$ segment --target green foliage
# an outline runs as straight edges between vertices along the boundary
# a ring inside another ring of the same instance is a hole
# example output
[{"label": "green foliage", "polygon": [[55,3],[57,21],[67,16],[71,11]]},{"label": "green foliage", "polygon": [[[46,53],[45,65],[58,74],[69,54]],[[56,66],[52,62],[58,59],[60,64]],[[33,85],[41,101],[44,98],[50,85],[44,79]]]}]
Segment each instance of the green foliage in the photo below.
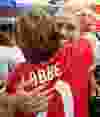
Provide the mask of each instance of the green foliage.
[{"label": "green foliage", "polygon": [[8,64],[0,64],[0,73],[4,73],[8,71]]},{"label": "green foliage", "polygon": [[33,2],[32,9],[32,15],[35,16],[44,16],[48,15],[48,0],[37,0]]},{"label": "green foliage", "polygon": [[46,6],[33,6],[32,11],[32,15],[35,16],[44,16],[48,15],[48,7]]},{"label": "green foliage", "polygon": [[96,0],[96,4],[100,4],[100,0]]}]

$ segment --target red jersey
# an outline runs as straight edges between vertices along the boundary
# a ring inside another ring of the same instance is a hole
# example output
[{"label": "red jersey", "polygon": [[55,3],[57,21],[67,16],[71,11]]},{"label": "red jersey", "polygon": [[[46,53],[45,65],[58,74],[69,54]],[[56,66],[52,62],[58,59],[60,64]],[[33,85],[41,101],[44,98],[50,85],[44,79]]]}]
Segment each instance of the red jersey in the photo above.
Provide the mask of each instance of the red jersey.
[{"label": "red jersey", "polygon": [[[68,41],[65,45],[63,49],[59,49],[56,55],[50,59],[48,63],[32,64],[21,64],[17,72],[22,73],[24,74],[26,81],[30,76],[31,75],[34,80],[38,79],[39,80],[49,80],[49,84],[48,89],[52,87],[58,79],[62,80],[70,84],[74,98],[74,113],[75,117],[88,117],[88,83],[89,77],[88,70],[90,66],[92,63],[92,50],[87,40],[83,39],[80,39],[80,41],[74,41],[70,43]],[[69,112],[69,113],[65,111],[64,107],[66,108],[62,99],[60,95],[60,97],[55,95],[55,99],[53,100],[48,101],[48,112],[46,113],[46,117],[69,117],[73,112]],[[16,81],[15,79],[20,80],[20,77],[17,77],[16,75],[16,77],[10,85],[10,92],[14,91],[16,91],[11,89],[14,89]],[[39,83],[39,81],[37,84],[38,87]],[[47,79],[42,79],[45,78]]]}]

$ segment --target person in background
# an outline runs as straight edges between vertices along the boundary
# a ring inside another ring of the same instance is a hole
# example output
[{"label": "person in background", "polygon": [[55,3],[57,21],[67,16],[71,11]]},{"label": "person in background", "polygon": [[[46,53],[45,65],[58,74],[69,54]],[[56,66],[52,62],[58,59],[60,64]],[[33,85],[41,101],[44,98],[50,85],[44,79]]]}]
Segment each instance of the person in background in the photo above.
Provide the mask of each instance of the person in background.
[{"label": "person in background", "polygon": [[[95,33],[95,23],[96,19],[95,14],[95,1],[93,0],[94,1],[89,0],[85,1],[86,0],[78,1],[77,2],[72,0],[72,1],[67,2],[66,0],[65,9],[65,16],[67,16],[69,12],[68,13],[68,9],[71,9],[72,8],[74,14],[76,13],[77,17],[78,15],[80,20],[80,25],[76,25],[76,27],[79,26],[80,30],[80,41],[84,40],[85,42],[86,40],[89,45],[88,49],[87,49],[84,50],[83,53],[87,53],[86,55],[84,54],[84,57],[88,55],[89,55],[89,51],[88,50],[90,47],[91,49],[91,55],[92,61],[88,70],[89,78],[88,80],[87,78],[87,87],[89,87],[88,90],[89,91],[87,97],[87,102],[89,97],[89,102],[91,101],[90,96],[93,96],[95,99],[96,93],[96,84],[95,75],[96,65],[95,61],[96,53],[95,55],[96,51],[96,37],[94,31]],[[76,111],[77,109],[76,114],[76,116],[80,117],[83,116],[89,116],[87,115],[86,115],[86,111],[85,109],[81,110],[83,106],[80,105],[80,110],[79,107],[75,107],[77,108]],[[87,36],[88,32],[91,32],[91,30],[94,34],[94,36]],[[85,59],[86,64],[91,60],[89,59]],[[82,47],[83,48],[84,48],[84,44],[81,45],[83,46],[80,46],[83,51]],[[85,115],[78,114],[81,112],[81,113],[85,113]],[[76,98],[76,103],[78,103],[78,101]],[[90,108],[90,103],[89,105],[89,110]],[[83,102],[85,101],[83,98]],[[85,78],[84,76],[83,80]],[[86,103],[82,104],[84,105]],[[91,109],[93,107],[92,105]],[[81,75],[80,77],[82,78]],[[84,110],[85,112],[82,111]],[[90,110],[89,113],[90,115]],[[81,71],[80,69],[79,71]],[[77,7],[74,7],[75,6]],[[78,65],[78,62],[77,63]],[[85,87],[85,84],[84,85]],[[87,110],[88,112],[88,109]]]},{"label": "person in background", "polygon": [[[93,65],[92,69],[94,68],[95,70],[96,62],[95,64],[96,50],[96,32],[95,34],[96,26],[95,28],[96,20],[95,8],[95,4],[96,4],[94,0],[83,0],[75,2],[76,1],[72,0],[70,1],[66,1],[65,4],[65,16],[69,14],[67,13],[70,13],[70,10],[71,8],[74,15],[75,13],[80,20],[80,24],[78,25],[76,21],[76,27],[80,28],[80,37],[83,38],[89,42],[93,52],[93,56],[94,60],[93,61]],[[94,89],[93,94],[96,95],[95,92],[96,94],[95,90],[96,91],[95,89],[96,87],[95,88],[96,84],[93,89]],[[95,80],[92,81],[95,83]]]},{"label": "person in background", "polygon": [[[94,64],[90,69],[92,75],[93,72],[93,75],[96,68],[96,32],[95,34],[96,26],[95,28],[96,21],[95,8],[95,4],[92,0],[92,2],[89,3],[91,4],[88,4],[87,8],[84,8],[81,13],[80,17],[81,27],[81,36],[82,36],[88,40],[91,45],[93,52],[94,60]],[[91,85],[94,87],[93,90],[94,88],[93,92],[94,92],[92,96],[96,96],[96,83],[95,78],[96,80],[95,76],[94,76],[91,81],[93,82],[91,83],[95,85]],[[84,27],[83,25],[84,23]],[[93,69],[94,67],[94,71]]]}]

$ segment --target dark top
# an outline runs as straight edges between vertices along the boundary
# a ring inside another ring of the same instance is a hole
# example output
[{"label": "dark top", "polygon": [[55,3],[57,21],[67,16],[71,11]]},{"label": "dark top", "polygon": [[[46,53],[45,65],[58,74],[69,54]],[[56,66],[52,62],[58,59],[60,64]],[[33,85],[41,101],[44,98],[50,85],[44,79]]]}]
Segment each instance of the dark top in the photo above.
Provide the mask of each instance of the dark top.
[{"label": "dark top", "polygon": [[27,61],[27,63],[31,63],[31,64],[35,63],[36,64],[37,63],[44,62],[48,61],[49,57],[49,54],[48,49],[32,48],[24,48],[23,51],[25,57]]}]

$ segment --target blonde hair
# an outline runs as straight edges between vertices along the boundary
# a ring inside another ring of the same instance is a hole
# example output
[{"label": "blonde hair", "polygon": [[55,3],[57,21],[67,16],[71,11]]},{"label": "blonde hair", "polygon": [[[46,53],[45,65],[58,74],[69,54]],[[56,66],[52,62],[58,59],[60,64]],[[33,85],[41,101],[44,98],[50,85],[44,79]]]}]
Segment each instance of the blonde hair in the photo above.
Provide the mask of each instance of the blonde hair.
[{"label": "blonde hair", "polygon": [[74,0],[66,0],[64,6],[64,15],[67,19],[71,19],[68,21],[73,24],[76,28],[76,29],[73,36],[73,38],[75,34],[75,37],[80,36],[80,33],[79,34],[78,31],[80,32],[80,20],[80,16],[84,15],[88,16],[87,15],[95,16],[95,11],[96,5],[95,0],[76,0],[78,1]]}]

